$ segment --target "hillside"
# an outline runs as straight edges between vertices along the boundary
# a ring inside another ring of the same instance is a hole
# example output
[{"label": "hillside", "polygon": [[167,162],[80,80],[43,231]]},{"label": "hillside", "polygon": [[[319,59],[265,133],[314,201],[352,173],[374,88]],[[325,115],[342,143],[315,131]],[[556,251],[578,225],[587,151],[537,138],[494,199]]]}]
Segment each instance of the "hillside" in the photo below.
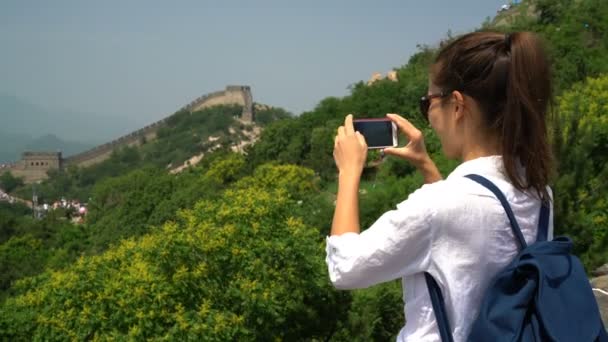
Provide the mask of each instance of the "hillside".
[{"label": "hillside", "polygon": [[[109,177],[115,177],[132,171],[145,166],[175,172],[199,161],[202,156],[218,149],[241,151],[257,139],[260,131],[260,126],[239,120],[242,110],[241,106],[216,106],[191,113],[187,111],[181,111],[171,116],[164,126],[159,129],[156,134],[156,139],[149,141],[141,139],[139,146],[121,148],[114,151],[108,159],[89,167],[70,167],[63,172],[52,171],[49,179],[37,186],[37,191],[41,200],[51,202],[63,197],[79,199],[84,202],[90,197],[92,188],[97,183]],[[31,186],[25,186],[15,191],[16,196],[26,198],[32,191]],[[260,111],[263,119],[266,115],[264,111]]]},{"label": "hillside", "polygon": [[516,4],[511,4],[509,8],[505,10],[500,10],[488,25],[489,27],[500,28],[509,28],[515,25],[519,22],[533,22],[537,21],[541,12],[537,9],[538,5],[533,1],[526,1],[524,2],[520,2]]}]

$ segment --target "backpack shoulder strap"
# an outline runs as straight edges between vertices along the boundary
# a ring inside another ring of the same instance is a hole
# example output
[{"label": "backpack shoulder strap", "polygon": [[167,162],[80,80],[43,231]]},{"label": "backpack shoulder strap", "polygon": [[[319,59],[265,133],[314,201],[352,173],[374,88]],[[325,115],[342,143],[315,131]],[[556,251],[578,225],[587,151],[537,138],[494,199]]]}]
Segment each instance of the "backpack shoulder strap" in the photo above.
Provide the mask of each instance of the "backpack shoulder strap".
[{"label": "backpack shoulder strap", "polygon": [[545,203],[541,204],[540,217],[538,226],[537,241],[547,241],[548,239],[548,225],[550,210],[549,204],[543,204]]},{"label": "backpack shoulder strap", "polygon": [[[433,277],[427,271],[425,278],[441,338],[442,342],[452,342],[453,339],[443,297],[439,286]],[[522,249],[526,248],[527,244],[525,240],[511,208],[506,198],[497,186],[485,177],[475,174],[471,174],[464,176],[485,187],[489,190],[498,198],[506,213],[510,222],[512,230]],[[544,205],[541,208],[539,223],[537,240],[547,239],[547,235],[549,214],[549,208]]]},{"label": "backpack shoulder strap", "polygon": [[444,300],[441,290],[439,286],[433,277],[427,272],[424,273],[429,294],[432,304],[433,309],[437,323],[442,342],[453,342],[453,337],[451,333],[451,330],[445,307]]},{"label": "backpack shoulder strap", "polygon": [[465,177],[470,179],[476,182],[485,187],[489,190],[498,198],[502,205],[506,213],[511,224],[512,231],[519,242],[522,250],[528,246],[526,242],[519,226],[516,220],[512,210],[505,196],[496,185],[486,178],[482,176],[475,174],[470,174],[465,176]]}]

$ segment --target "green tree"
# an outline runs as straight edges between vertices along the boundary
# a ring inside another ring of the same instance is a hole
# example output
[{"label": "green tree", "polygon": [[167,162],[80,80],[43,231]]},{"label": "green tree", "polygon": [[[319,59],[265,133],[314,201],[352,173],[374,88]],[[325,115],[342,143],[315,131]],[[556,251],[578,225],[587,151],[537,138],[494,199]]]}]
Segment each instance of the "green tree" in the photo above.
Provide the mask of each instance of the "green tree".
[{"label": "green tree", "polygon": [[24,185],[23,179],[21,178],[16,177],[10,172],[4,172],[0,177],[0,189],[3,190],[8,193],[12,192],[14,190],[19,187]]},{"label": "green tree", "polygon": [[[323,259],[323,246],[317,232],[293,214],[298,205],[289,193],[293,189],[303,195],[316,191],[309,185],[313,172],[292,167],[264,166],[253,178],[226,191],[216,198],[199,202],[193,209],[181,211],[179,219],[140,238],[127,239],[99,256],[83,257],[70,268],[19,281],[16,286],[19,296],[7,299],[0,309],[0,335],[11,340],[32,339],[62,340],[69,339],[187,339],[216,341],[235,340],[326,340],[331,336],[339,320],[345,317],[344,304],[348,297],[334,291],[329,284]],[[286,175],[290,182],[280,180],[279,175]]]},{"label": "green tree", "polygon": [[608,175],[608,75],[597,78],[590,78],[586,82],[577,84],[559,98],[559,126],[554,138],[557,158],[559,162],[559,176],[555,186],[556,234],[567,234],[573,238],[577,254],[581,255],[586,267],[591,269],[608,261],[608,202],[607,198],[608,186],[605,180]]},{"label": "green tree", "polygon": [[332,120],[332,123],[325,126],[314,128],[311,133],[311,151],[309,155],[306,164],[312,168],[324,179],[333,179],[336,174],[336,170],[333,156],[334,138],[336,134],[336,129],[333,127],[339,127],[338,123]]},{"label": "green tree", "polygon": [[255,111],[255,120],[259,125],[264,126],[274,121],[289,118],[293,116],[292,114],[285,110],[281,108],[272,107],[264,109]]},{"label": "green tree", "polygon": [[23,205],[18,203],[12,204],[5,202],[0,202],[0,244],[6,241],[21,230],[21,226],[25,220],[24,221],[24,217],[33,215],[31,209]]},{"label": "green tree", "polygon": [[399,280],[385,283],[366,289],[357,290],[353,291],[352,300],[347,319],[341,322],[332,341],[358,341],[362,342],[367,341],[386,341],[395,340],[399,331],[403,326],[405,321],[403,307],[395,303],[402,303],[402,288]]},{"label": "green tree", "polygon": [[150,224],[149,220],[153,215],[159,217],[159,221],[175,213],[171,212],[162,214],[155,211],[158,204],[171,196],[173,183],[172,177],[162,170],[151,168],[144,168],[130,173],[121,177],[109,178],[96,185],[92,193],[92,200],[89,204],[88,222],[92,243],[102,249],[110,243],[125,237],[142,234],[148,231]]},{"label": "green tree", "polygon": [[28,234],[23,236],[17,236],[13,237],[6,242],[0,245],[0,292],[6,292],[15,280],[23,277],[36,274],[42,271],[49,253],[48,249],[45,249],[42,241],[33,237],[32,235]]}]

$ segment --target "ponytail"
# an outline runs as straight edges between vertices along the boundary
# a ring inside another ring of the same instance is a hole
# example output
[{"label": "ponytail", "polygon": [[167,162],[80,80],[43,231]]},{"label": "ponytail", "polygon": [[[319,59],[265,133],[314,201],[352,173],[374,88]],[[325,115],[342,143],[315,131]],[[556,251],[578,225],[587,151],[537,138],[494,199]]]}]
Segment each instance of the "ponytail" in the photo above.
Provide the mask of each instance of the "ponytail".
[{"label": "ponytail", "polygon": [[[548,140],[546,120],[547,108],[551,97],[550,74],[549,66],[541,43],[536,35],[526,32],[510,34],[510,61],[506,91],[506,101],[502,127],[502,153],[506,171],[509,178],[518,189],[533,188],[544,201],[549,199],[546,187],[549,181],[552,159],[551,151]],[[522,180],[518,177],[517,166],[519,162],[526,168],[526,179]]]}]

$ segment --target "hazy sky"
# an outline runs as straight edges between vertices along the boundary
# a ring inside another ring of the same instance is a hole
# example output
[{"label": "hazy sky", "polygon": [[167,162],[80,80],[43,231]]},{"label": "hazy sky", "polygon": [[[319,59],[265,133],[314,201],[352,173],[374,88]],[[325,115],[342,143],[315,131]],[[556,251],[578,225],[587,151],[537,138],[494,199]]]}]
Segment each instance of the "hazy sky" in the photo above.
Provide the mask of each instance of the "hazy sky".
[{"label": "hazy sky", "polygon": [[0,93],[17,96],[39,106],[80,110],[102,116],[128,116],[135,122],[148,123],[165,116],[202,94],[222,89],[229,84],[251,85],[254,101],[283,107],[296,114],[312,109],[323,97],[346,95],[348,85],[368,78],[376,71],[384,73],[406,63],[418,44],[435,44],[450,29],[456,34],[479,27],[486,17],[493,16],[505,0],[345,1],[266,1],[170,1],[130,0],[115,1],[55,0],[51,1],[1,0],[0,5]]}]

